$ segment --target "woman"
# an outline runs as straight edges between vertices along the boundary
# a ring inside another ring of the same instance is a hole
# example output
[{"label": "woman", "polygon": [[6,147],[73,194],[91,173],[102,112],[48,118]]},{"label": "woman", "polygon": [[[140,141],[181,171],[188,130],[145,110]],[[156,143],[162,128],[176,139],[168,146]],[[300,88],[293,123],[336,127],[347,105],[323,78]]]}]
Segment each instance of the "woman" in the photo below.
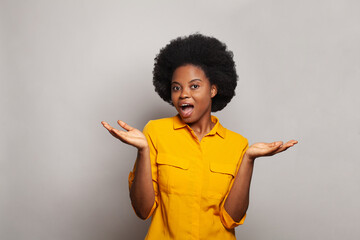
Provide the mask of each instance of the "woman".
[{"label": "woman", "polygon": [[133,170],[129,175],[129,186],[132,205],[137,215],[144,220],[152,216],[152,221],[146,239],[235,239],[234,228],[244,222],[249,202],[249,191],[255,158],[269,156],[283,151],[297,143],[294,139],[284,144],[280,141],[271,143],[256,143],[248,147],[248,140],[239,134],[225,128],[220,124],[219,119],[211,114],[224,108],[234,96],[238,78],[232,52],[228,51],[225,44],[215,38],[196,34],[173,40],[164,48],[160,52],[155,59],[154,76],[153,81],[156,91],[162,99],[174,106],[178,114],[172,117],[148,121],[142,132],[119,120],[118,124],[127,131],[120,131],[103,122],[103,126],[116,138],[137,148],[138,154]]}]

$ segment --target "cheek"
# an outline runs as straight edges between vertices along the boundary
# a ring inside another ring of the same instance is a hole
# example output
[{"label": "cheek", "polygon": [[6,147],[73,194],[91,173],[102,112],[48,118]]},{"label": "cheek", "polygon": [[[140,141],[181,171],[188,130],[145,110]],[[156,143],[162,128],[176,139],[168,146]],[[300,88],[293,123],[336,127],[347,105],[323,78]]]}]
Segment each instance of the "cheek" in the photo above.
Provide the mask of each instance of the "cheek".
[{"label": "cheek", "polygon": [[175,104],[177,100],[176,93],[173,93],[172,91],[171,96],[171,100],[173,104]]},{"label": "cheek", "polygon": [[205,105],[208,105],[206,104],[211,103],[211,96],[208,92],[204,92],[200,94],[195,95],[197,96],[192,96],[198,100],[198,102],[200,102]]}]

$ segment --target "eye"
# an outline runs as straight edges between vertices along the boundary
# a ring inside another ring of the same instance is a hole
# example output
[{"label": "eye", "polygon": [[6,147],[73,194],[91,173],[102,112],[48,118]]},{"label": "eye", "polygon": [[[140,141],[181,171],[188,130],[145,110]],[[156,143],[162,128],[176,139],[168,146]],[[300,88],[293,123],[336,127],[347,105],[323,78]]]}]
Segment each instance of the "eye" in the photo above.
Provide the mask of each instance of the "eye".
[{"label": "eye", "polygon": [[199,85],[195,84],[190,87],[194,89],[200,88],[199,87]]},{"label": "eye", "polygon": [[181,89],[180,88],[179,86],[173,86],[172,89],[173,91],[177,91]]}]

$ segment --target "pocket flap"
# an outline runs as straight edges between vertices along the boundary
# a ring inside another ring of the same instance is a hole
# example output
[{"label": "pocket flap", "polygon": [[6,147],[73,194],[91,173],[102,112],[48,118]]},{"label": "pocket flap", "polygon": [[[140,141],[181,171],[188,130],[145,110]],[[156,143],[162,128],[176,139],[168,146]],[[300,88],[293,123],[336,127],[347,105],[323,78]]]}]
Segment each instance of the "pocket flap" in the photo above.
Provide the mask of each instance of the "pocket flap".
[{"label": "pocket flap", "polygon": [[235,177],[236,167],[237,166],[236,164],[226,163],[210,162],[210,170],[213,172],[220,173],[229,174]]},{"label": "pocket flap", "polygon": [[189,159],[172,155],[161,153],[157,155],[156,163],[159,164],[169,165],[183,169],[188,169],[189,167],[190,162]]}]

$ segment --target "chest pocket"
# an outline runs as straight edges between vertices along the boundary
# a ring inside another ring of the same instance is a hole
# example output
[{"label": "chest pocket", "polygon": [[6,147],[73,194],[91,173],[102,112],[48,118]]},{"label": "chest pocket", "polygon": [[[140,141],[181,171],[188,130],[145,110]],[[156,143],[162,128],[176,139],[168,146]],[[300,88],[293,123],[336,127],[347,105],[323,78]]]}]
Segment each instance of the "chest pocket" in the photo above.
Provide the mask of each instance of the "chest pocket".
[{"label": "chest pocket", "polygon": [[229,189],[231,181],[232,180],[234,179],[236,171],[237,164],[236,162],[232,163],[221,163],[213,161],[210,161],[209,167],[210,169],[209,178],[208,193],[208,197],[210,198],[214,198],[219,199],[223,198]]},{"label": "chest pocket", "polygon": [[172,155],[162,153],[158,153],[156,161],[158,170],[158,181],[160,192],[175,193],[181,194],[185,194],[188,192],[190,176],[189,175],[189,167],[190,163],[189,159]]}]

